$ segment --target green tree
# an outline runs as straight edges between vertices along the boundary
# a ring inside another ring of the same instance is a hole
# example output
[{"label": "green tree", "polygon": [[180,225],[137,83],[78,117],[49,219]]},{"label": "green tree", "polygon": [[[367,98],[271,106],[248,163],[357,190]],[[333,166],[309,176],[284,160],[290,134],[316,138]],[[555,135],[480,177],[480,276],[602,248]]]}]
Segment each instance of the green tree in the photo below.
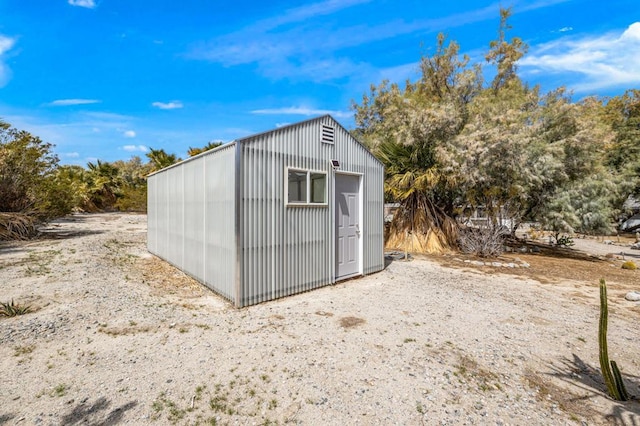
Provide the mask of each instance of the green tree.
[{"label": "green tree", "polygon": [[201,148],[197,148],[189,147],[188,152],[187,152],[190,158],[191,157],[207,151],[213,149],[222,145],[223,143],[220,141],[210,141],[205,146]]},{"label": "green tree", "polygon": [[28,132],[15,129],[6,123],[0,121],[0,211],[25,213],[43,220],[48,219],[68,213],[70,209],[69,204],[64,202],[66,197],[64,187],[55,178],[55,173],[58,163],[58,159],[52,151],[53,146],[32,135]]},{"label": "green tree", "polygon": [[[543,126],[539,136],[540,141],[552,158],[539,164],[538,169],[545,173],[539,186],[529,192],[535,195],[529,198],[536,200],[536,205],[532,205],[530,210],[532,218],[538,220],[549,229],[558,232],[579,232],[591,234],[601,234],[613,231],[613,222],[624,199],[627,195],[621,176],[606,166],[607,147],[611,145],[615,135],[604,119],[602,102],[595,98],[587,98],[580,102],[571,104],[565,102],[560,109],[556,102],[548,102],[546,115],[556,117],[546,121],[558,121],[552,125]],[[549,110],[557,112],[550,114]]]},{"label": "green tree", "polygon": [[500,22],[498,34],[498,40],[494,40],[490,42],[490,49],[485,58],[491,64],[495,66],[496,70],[496,74],[491,84],[491,88],[496,91],[507,85],[514,80],[519,80],[517,73],[517,63],[524,55],[527,51],[528,47],[520,38],[516,37],[507,42],[506,32],[512,28],[509,24],[508,21],[512,13],[510,8],[500,10]]},{"label": "green tree", "polygon": [[470,117],[463,130],[443,146],[440,152],[440,160],[446,168],[456,174],[460,195],[457,200],[465,215],[480,209],[486,212],[492,225],[499,225],[504,217],[512,218],[520,216],[527,199],[526,189],[531,180],[537,179],[531,173],[527,147],[531,146],[533,128],[529,122],[532,112],[538,105],[538,89],[530,90],[515,80],[496,91],[491,88],[484,90],[474,98],[469,107]]},{"label": "green tree", "polygon": [[623,95],[611,98],[607,103],[604,109],[604,121],[611,126],[615,134],[615,139],[607,148],[606,164],[623,177],[624,181],[629,187],[629,192],[633,192],[640,197],[640,89],[627,90]]},{"label": "green tree", "polygon": [[[415,82],[406,81],[404,87],[384,81],[364,95],[360,104],[353,103],[356,125],[353,133],[386,164],[385,199],[402,204],[391,232],[425,235],[438,227],[442,232],[447,226],[437,217],[454,218],[481,209],[489,213],[490,224],[499,225],[501,216],[514,219],[513,233],[522,220],[539,221],[558,232],[576,231],[595,233],[608,231],[622,187],[618,174],[603,164],[608,149],[610,161],[630,176],[640,168],[636,156],[620,159],[620,151],[634,153],[637,146],[637,92],[627,93],[625,98],[611,100],[606,111],[600,99],[588,98],[578,103],[572,102],[570,94],[562,87],[542,95],[538,86],[531,88],[517,76],[517,62],[526,54],[527,45],[517,37],[508,40],[510,9],[500,11],[498,39],[491,42],[485,59],[495,70],[495,76],[486,87],[480,65],[470,65],[468,58],[459,56],[459,46],[453,42],[446,44],[444,36],[439,35],[435,54],[420,59],[421,78]],[[617,133],[610,130],[617,124]]]},{"label": "green tree", "polygon": [[146,155],[150,161],[151,167],[151,171],[156,171],[170,166],[182,160],[174,154],[170,154],[166,153],[163,149],[155,149],[151,148],[149,152]]},{"label": "green tree", "polygon": [[422,58],[420,66],[421,78],[416,83],[406,82],[404,89],[384,81],[378,86],[372,86],[369,94],[364,95],[361,104],[353,104],[357,127],[354,133],[364,141],[386,165],[386,178],[385,189],[387,200],[401,203],[391,226],[389,245],[400,246],[411,244],[414,250],[426,252],[439,251],[455,244],[457,233],[453,218],[457,195],[455,182],[457,175],[442,167],[438,159],[440,149],[463,129],[468,118],[468,105],[481,87],[481,78],[478,67],[468,67],[468,57],[459,57],[459,47],[454,41],[447,45],[444,35],[439,35],[434,56]]},{"label": "green tree", "polygon": [[95,163],[89,162],[87,165],[88,170],[85,175],[85,179],[89,196],[88,210],[109,210],[114,208],[117,201],[120,196],[123,183],[119,170],[113,163],[98,161]]},{"label": "green tree", "polygon": [[122,183],[121,187],[120,196],[117,200],[115,206],[118,210],[125,211],[136,211],[145,212],[147,200],[147,185],[146,176],[151,172],[152,168],[150,163],[143,164],[139,156],[135,156],[127,161],[119,160],[112,164],[117,168]]}]

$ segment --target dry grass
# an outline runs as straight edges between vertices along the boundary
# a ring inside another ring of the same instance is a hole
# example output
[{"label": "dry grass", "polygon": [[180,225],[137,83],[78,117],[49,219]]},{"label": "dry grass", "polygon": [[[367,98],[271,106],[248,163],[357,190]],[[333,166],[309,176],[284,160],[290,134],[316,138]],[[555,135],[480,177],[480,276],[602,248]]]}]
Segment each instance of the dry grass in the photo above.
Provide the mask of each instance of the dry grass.
[{"label": "dry grass", "polygon": [[131,335],[139,333],[147,332],[151,331],[151,327],[147,326],[139,326],[135,326],[119,327],[102,327],[98,328],[98,331],[111,336]]},{"label": "dry grass", "polygon": [[572,419],[576,421],[580,418],[596,418],[601,414],[596,411],[583,402],[585,398],[575,394],[568,390],[556,385],[539,374],[530,370],[526,372],[523,378],[526,384],[536,392],[536,399],[541,402],[551,404],[556,403],[559,409],[571,415]]},{"label": "dry grass", "polygon": [[135,266],[142,274],[143,282],[148,284],[160,293],[167,294],[172,294],[186,298],[195,298],[203,296],[205,291],[202,285],[196,280],[192,278],[168,263],[156,257],[139,259],[138,258]]},{"label": "dry grass", "polygon": [[472,380],[477,384],[479,390],[483,391],[492,390],[503,390],[498,380],[498,376],[494,373],[481,366],[471,357],[465,354],[459,354],[459,360],[456,366],[456,375]]}]

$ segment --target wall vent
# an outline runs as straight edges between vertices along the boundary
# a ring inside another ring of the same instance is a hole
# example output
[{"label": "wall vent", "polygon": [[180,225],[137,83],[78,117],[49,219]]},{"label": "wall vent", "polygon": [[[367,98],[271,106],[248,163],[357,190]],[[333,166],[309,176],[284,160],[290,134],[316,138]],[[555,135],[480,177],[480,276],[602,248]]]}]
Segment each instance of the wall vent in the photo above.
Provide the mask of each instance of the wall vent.
[{"label": "wall vent", "polygon": [[321,134],[321,141],[324,143],[330,144],[334,144],[335,129],[331,126],[326,125],[322,125]]}]

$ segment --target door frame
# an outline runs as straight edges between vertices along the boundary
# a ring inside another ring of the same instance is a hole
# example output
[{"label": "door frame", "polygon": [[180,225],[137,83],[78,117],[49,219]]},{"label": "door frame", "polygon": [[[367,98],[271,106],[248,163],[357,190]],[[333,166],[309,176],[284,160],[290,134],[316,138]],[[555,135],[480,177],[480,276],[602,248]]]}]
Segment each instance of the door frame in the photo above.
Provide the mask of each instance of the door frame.
[{"label": "door frame", "polygon": [[[333,281],[335,282],[363,275],[364,236],[363,219],[363,191],[364,174],[362,173],[334,170],[332,182],[332,217],[333,229],[332,233],[333,237]],[[360,233],[358,241],[358,270],[356,273],[344,276],[338,277],[337,274],[336,262],[337,258],[337,224],[336,220],[337,208],[336,198],[337,200],[336,183],[337,175],[343,175],[354,176],[358,178],[358,222],[360,226]]]}]

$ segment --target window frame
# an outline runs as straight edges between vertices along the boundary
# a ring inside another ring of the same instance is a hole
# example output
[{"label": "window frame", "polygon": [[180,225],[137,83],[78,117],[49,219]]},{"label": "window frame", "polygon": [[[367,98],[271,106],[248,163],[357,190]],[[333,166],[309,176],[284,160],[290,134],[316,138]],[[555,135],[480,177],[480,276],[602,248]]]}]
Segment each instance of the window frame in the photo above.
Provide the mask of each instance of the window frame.
[{"label": "window frame", "polygon": [[[284,175],[285,188],[285,203],[287,207],[328,207],[328,172],[321,170],[308,169],[293,167],[286,167]],[[289,175],[291,171],[305,173],[306,195],[306,201],[300,201],[290,202],[289,197]],[[323,175],[325,183],[324,186],[324,202],[320,203],[315,203],[311,201],[312,197],[311,195],[312,187],[311,176],[312,174],[319,175]]]}]

